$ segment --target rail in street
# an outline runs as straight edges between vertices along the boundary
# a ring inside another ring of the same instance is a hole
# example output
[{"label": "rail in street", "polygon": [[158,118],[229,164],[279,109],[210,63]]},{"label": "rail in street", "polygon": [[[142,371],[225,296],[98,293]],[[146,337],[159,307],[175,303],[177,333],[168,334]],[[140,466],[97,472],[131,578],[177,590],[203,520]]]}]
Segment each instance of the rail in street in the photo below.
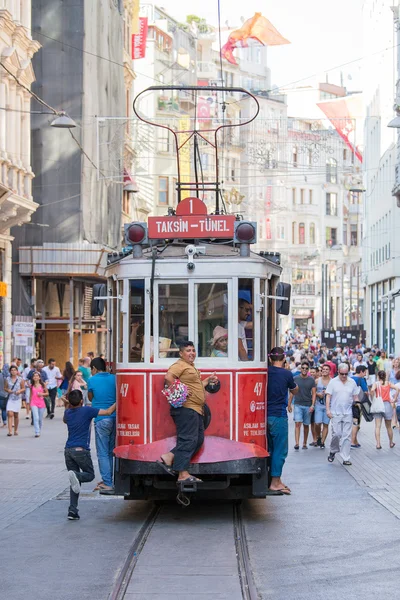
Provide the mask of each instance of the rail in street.
[{"label": "rail in street", "polygon": [[[0,465],[1,471],[0,502],[0,560],[7,565],[2,578],[2,595],[18,600],[29,596],[49,600],[54,598],[54,589],[58,590],[57,599],[72,600],[78,596],[82,600],[108,599],[126,574],[123,590],[126,600],[161,600],[211,597],[218,600],[239,600],[244,597],[241,582],[243,563],[238,555],[247,545],[238,548],[238,526],[234,535],[232,504],[193,503],[187,510],[173,503],[162,505],[156,521],[135,559],[133,571],[122,573],[123,565],[132,566],[132,545],[143,536],[142,528],[151,509],[150,502],[126,502],[119,498],[102,497],[93,492],[94,484],[84,484],[80,503],[81,521],[67,522],[68,482],[63,457],[65,428],[59,410],[52,422],[45,421],[42,437],[36,440],[28,421],[22,420],[19,437],[8,438],[0,429]],[[363,423],[360,439],[363,448],[351,451],[352,467],[345,469],[337,459],[332,465],[326,461],[328,449],[293,450],[293,433],[291,424],[290,450],[283,478],[293,491],[291,497],[275,497],[243,503],[242,512],[247,544],[249,563],[259,597],[265,600],[332,600],[339,598],[373,600],[379,587],[379,593],[392,593],[397,581],[396,570],[388,564],[387,553],[397,556],[400,551],[399,526],[400,435],[395,431],[396,448],[389,450],[382,431],[382,451],[375,450],[372,424]],[[379,585],[376,579],[376,569],[380,570]],[[44,570],[37,574],[38,564]],[[10,562],[10,555],[19,558]]]}]

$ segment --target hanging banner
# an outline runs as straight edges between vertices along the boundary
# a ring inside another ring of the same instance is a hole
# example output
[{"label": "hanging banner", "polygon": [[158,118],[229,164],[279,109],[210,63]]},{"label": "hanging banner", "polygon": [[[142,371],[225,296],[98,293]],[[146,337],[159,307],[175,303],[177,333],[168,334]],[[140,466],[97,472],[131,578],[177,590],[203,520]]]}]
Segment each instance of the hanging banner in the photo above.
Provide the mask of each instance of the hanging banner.
[{"label": "hanging banner", "polygon": [[134,0],[132,12],[132,25],[131,23],[132,30],[132,34],[136,34],[139,33],[139,20],[140,4],[140,0]]},{"label": "hanging banner", "polygon": [[146,44],[148,29],[148,17],[139,17],[139,33],[132,35],[132,59],[140,59],[145,57],[146,48]]},{"label": "hanging banner", "polygon": [[351,96],[341,97],[334,100],[317,103],[317,105],[330,121],[340,136],[353,153],[358,160],[362,163],[363,157],[356,143],[355,137],[356,131],[356,122],[362,115],[362,94],[355,94]]}]

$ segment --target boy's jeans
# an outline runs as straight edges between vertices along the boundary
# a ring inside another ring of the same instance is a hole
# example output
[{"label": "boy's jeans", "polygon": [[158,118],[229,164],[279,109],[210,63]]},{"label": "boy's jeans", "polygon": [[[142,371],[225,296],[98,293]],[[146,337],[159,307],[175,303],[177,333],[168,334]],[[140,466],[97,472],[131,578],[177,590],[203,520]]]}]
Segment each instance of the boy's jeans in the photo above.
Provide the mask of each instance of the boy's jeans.
[{"label": "boy's jeans", "polygon": [[[68,471],[74,471],[80,483],[93,481],[95,475],[91,455],[89,450],[74,448],[65,448],[64,454],[66,467]],[[78,504],[79,494],[76,494],[70,487],[70,502],[69,511],[78,514]]]},{"label": "boy's jeans", "polygon": [[113,451],[115,446],[116,426],[116,418],[105,418],[95,422],[96,448],[100,473],[103,481],[106,486],[113,487]]},{"label": "boy's jeans", "polygon": [[31,406],[31,410],[32,414],[35,433],[35,435],[40,435],[43,421],[43,416],[46,409],[44,408],[40,408],[36,406]]}]

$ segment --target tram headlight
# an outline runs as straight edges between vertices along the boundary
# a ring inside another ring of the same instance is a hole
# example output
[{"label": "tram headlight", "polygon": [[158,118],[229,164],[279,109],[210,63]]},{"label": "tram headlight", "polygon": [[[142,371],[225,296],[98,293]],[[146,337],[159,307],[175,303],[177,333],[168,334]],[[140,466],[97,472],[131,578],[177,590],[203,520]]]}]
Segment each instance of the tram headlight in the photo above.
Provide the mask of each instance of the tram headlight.
[{"label": "tram headlight", "polygon": [[125,224],[124,227],[125,241],[127,245],[142,245],[148,243],[148,232],[146,223],[139,223],[133,223]]},{"label": "tram headlight", "polygon": [[255,222],[243,221],[235,221],[234,243],[242,243],[251,244],[257,242],[257,228]]}]

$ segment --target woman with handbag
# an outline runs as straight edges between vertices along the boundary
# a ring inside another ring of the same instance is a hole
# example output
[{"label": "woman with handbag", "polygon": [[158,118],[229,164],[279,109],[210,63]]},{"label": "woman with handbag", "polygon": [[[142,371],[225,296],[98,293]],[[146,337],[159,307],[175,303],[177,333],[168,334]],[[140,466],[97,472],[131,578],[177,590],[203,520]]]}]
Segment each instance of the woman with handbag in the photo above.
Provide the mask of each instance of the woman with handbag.
[{"label": "woman with handbag", "polygon": [[8,395],[7,405],[6,408],[8,420],[8,431],[7,436],[12,436],[12,428],[14,423],[14,435],[18,436],[19,414],[22,403],[22,395],[25,391],[25,385],[21,376],[19,375],[17,366],[12,365],[9,370],[9,375],[6,379],[4,390]]},{"label": "woman with handbag", "polygon": [[64,402],[62,400],[63,397],[66,397],[69,389],[70,383],[75,374],[75,370],[71,362],[67,361],[65,365],[65,368],[63,372],[63,378],[59,388],[62,394],[60,399],[57,403],[57,406],[64,406]]},{"label": "woman with handbag", "polygon": [[391,388],[397,391],[395,385],[386,381],[386,372],[383,370],[379,370],[377,376],[377,381],[373,385],[371,391],[373,395],[373,400],[371,406],[371,413],[373,414],[375,421],[375,430],[376,448],[381,450],[380,430],[381,432],[382,419],[384,419],[391,449],[395,446],[393,439],[392,418],[395,404],[391,397]]}]

